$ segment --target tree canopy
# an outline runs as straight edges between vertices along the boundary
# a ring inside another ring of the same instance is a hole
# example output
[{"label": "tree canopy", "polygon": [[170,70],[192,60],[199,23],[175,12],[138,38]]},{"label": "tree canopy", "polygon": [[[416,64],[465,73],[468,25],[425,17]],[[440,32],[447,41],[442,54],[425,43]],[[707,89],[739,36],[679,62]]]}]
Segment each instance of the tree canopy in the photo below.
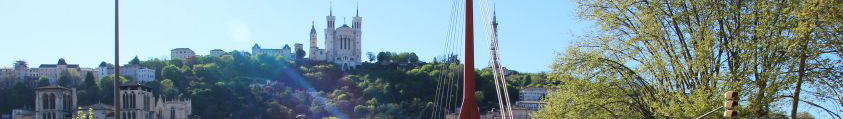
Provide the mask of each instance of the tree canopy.
[{"label": "tree canopy", "polygon": [[[549,104],[536,114],[542,118],[694,118],[723,104],[722,93],[730,90],[740,92],[741,105],[736,110],[745,118],[766,118],[778,115],[774,108],[783,103],[793,105],[789,115],[795,118],[798,104],[820,108],[832,117],[839,118],[841,112],[828,109],[841,106],[839,92],[843,90],[840,79],[843,72],[841,61],[843,22],[843,2],[827,0],[785,0],[751,1],[745,0],[698,1],[578,0],[579,9],[578,13],[582,19],[594,21],[600,29],[592,34],[587,34],[557,57],[548,76],[549,81],[559,82],[559,91],[545,99]],[[816,101],[832,101],[836,105],[817,105]],[[810,93],[800,95],[800,91]],[[708,116],[713,119],[719,116]]]}]

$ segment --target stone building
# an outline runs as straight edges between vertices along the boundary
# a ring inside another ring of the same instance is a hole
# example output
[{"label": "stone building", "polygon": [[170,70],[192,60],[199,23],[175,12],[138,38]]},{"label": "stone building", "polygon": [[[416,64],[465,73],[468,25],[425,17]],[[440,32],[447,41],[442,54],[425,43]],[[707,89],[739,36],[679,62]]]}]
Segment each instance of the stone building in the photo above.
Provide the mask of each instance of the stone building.
[{"label": "stone building", "polygon": [[32,71],[24,71],[28,73],[23,75],[28,75],[36,79],[39,77],[47,77],[51,83],[55,84],[56,82],[65,72],[72,77],[76,77],[80,79],[84,78],[89,71],[93,74],[98,74],[93,70],[88,69],[84,70],[77,64],[69,64],[61,57],[56,64],[42,64],[37,68],[31,68]]},{"label": "stone building", "polygon": [[158,119],[188,119],[188,118],[192,113],[192,101],[188,99],[187,100],[183,99],[167,100],[159,98],[156,104],[156,109],[157,115],[156,115]]},{"label": "stone building", "polygon": [[189,58],[194,57],[196,56],[195,52],[188,48],[176,48],[172,50],[171,51],[171,59],[179,59],[184,61],[185,60]]},{"label": "stone building", "polygon": [[153,108],[152,88],[135,83],[128,83],[120,86],[121,99],[120,112],[120,119],[152,119],[155,114]]},{"label": "stone building", "polygon": [[310,34],[310,54],[309,59],[317,61],[326,61],[331,62],[339,66],[344,70],[353,68],[361,64],[361,59],[362,55],[361,51],[362,27],[362,17],[359,16],[359,11],[352,19],[352,25],[350,28],[346,23],[339,27],[335,27],[336,21],[336,17],[332,13],[332,9],[328,16],[326,16],[327,22],[327,26],[324,30],[325,41],[324,43],[325,49],[320,49],[317,45],[317,34],[314,26],[312,26]]},{"label": "stone building", "polygon": [[[156,70],[143,67],[136,63],[134,64],[129,63],[131,64],[127,64],[120,67],[120,75],[124,77],[129,77],[134,80],[132,81],[143,82],[147,82],[155,80],[155,78]],[[114,67],[112,66],[108,66],[106,62],[101,62],[99,66],[95,69],[96,73],[96,81],[100,80],[104,77],[115,74],[114,73]]]},{"label": "stone building", "polygon": [[544,97],[550,92],[557,90],[558,89],[538,88],[523,88],[519,93],[519,101],[517,101],[515,105],[521,107],[528,109],[528,110],[537,111],[542,103],[540,102],[543,97]]},{"label": "stone building", "polygon": [[282,49],[263,49],[257,44],[255,44],[252,48],[252,54],[255,55],[271,55],[282,56],[285,58],[291,58],[294,56],[290,47],[290,46],[285,44]]},{"label": "stone building", "polygon": [[[29,68],[27,62],[23,61],[15,61],[13,69],[8,68],[4,68],[0,69],[0,83],[5,83],[11,85],[17,83],[23,83],[33,87],[35,86],[37,80],[41,77],[46,77],[51,84],[55,84],[62,75],[68,75],[75,78],[82,79],[87,76],[88,72],[95,76],[93,77],[98,77],[97,74],[99,74],[97,70],[90,68],[82,68],[77,64],[69,64],[61,57],[56,64],[42,64],[36,68]],[[72,82],[81,82],[81,80],[75,80]]]},{"label": "stone building", "polygon": [[67,88],[59,86],[47,86],[43,87],[36,88],[35,95],[36,93],[35,108],[35,119],[69,119],[73,116],[74,108],[77,104],[76,90],[72,88]]},{"label": "stone building", "polygon": [[213,49],[212,51],[211,49],[209,56],[213,56],[216,57],[222,56],[225,52],[223,50],[219,49]]}]

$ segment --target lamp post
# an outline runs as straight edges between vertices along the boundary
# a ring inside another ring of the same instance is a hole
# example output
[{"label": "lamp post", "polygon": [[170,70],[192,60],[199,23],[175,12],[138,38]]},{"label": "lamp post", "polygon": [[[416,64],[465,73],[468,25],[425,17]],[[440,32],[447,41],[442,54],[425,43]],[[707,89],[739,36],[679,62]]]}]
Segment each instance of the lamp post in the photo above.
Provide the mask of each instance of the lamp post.
[{"label": "lamp post", "polygon": [[121,111],[120,111],[122,107],[120,105],[120,91],[119,93],[120,80],[119,75],[120,77],[119,54],[119,4],[119,0],[115,0],[115,68],[114,73],[115,73],[113,81],[114,91],[114,102],[115,110],[114,115],[115,113],[115,119],[121,119]]}]

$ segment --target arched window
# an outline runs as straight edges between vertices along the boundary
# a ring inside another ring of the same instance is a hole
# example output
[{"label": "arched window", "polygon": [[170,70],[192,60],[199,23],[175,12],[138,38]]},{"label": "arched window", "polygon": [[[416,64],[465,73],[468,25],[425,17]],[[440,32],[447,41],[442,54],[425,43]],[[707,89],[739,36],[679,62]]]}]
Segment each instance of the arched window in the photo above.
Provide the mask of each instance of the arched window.
[{"label": "arched window", "polygon": [[137,98],[136,100],[136,94],[131,94],[130,101],[131,99],[131,108],[136,108],[136,102]]},{"label": "arched window", "polygon": [[49,94],[49,100],[50,98],[49,103],[49,109],[53,109],[57,108],[55,106],[56,96],[53,94]]},{"label": "arched window", "polygon": [[144,96],[143,103],[144,103],[143,106],[145,110],[149,110],[149,97],[148,96]]},{"label": "arched window", "polygon": [[[48,109],[49,107],[49,96],[46,94],[42,94],[41,99],[42,99],[42,103],[40,104],[42,104],[42,108],[44,109]],[[44,116],[46,117],[45,114]]]},{"label": "arched window", "polygon": [[[121,104],[122,108],[128,108],[127,103],[127,101],[128,97],[126,95],[128,94],[122,94],[121,96],[122,100],[121,98]],[[124,116],[123,118],[125,118]]]},{"label": "arched window", "polygon": [[175,109],[172,107],[171,106],[170,113],[170,117],[171,119],[175,119]]},{"label": "arched window", "polygon": [[63,98],[64,102],[64,109],[70,111],[68,110],[72,110],[72,106],[71,105],[72,101],[72,97],[68,94],[65,94]]}]

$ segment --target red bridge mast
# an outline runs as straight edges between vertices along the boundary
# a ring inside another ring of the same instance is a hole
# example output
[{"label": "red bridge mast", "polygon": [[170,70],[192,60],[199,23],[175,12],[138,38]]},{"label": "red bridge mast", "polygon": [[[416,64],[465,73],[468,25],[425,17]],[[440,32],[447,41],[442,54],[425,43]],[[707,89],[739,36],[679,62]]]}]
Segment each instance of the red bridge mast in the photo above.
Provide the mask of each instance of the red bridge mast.
[{"label": "red bridge mast", "polygon": [[473,4],[472,0],[466,0],[465,5],[465,31],[464,62],[464,78],[463,85],[464,83],[462,104],[460,110],[459,119],[479,119],[479,112],[475,96],[474,62],[474,55],[473,48],[474,50],[473,21]]}]

